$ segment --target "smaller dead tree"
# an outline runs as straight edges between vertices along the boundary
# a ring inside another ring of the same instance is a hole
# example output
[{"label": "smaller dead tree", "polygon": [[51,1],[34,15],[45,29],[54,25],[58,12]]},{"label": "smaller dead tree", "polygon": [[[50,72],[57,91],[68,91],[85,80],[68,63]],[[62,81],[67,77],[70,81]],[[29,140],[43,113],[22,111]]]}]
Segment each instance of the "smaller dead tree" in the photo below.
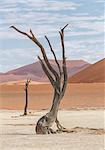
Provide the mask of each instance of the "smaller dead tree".
[{"label": "smaller dead tree", "polygon": [[22,115],[27,115],[27,111],[28,103],[28,87],[31,80],[32,79],[27,79],[27,81],[25,83],[25,90],[24,88],[25,92],[25,96],[26,100],[25,98],[26,101],[25,101],[24,114]]}]

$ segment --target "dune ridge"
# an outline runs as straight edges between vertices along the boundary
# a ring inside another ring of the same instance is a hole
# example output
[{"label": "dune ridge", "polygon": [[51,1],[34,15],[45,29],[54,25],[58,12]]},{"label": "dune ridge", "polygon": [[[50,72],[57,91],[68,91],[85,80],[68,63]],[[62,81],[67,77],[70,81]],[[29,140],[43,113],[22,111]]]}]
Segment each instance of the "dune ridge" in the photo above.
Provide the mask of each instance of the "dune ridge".
[{"label": "dune ridge", "polygon": [[[5,73],[1,73],[0,76],[0,83],[12,81],[15,81],[24,80],[29,77],[30,78],[34,81],[39,82],[47,82],[49,81],[47,77],[42,69],[42,68],[39,61],[36,62],[32,64],[27,65],[13,70],[9,71]],[[73,75],[83,69],[89,66],[90,64],[87,62],[83,60],[67,60],[67,65],[68,75],[69,77]],[[50,60],[50,62],[53,68],[57,71],[58,71],[57,67],[54,60]],[[60,61],[59,59],[58,61],[61,66],[62,62],[61,59]]]},{"label": "dune ridge", "polygon": [[99,61],[94,64],[93,64],[81,71],[77,73],[71,77],[69,79],[69,83],[104,83],[105,81],[105,58]]}]

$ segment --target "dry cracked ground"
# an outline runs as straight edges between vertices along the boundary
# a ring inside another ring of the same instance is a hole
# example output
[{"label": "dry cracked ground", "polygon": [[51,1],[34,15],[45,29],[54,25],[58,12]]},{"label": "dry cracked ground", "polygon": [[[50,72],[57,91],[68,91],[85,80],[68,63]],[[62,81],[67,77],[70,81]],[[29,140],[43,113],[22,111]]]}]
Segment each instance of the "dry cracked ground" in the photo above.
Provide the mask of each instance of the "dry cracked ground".
[{"label": "dry cracked ground", "polygon": [[69,129],[73,131],[69,133],[63,133],[48,135],[39,135],[35,134],[35,125],[38,119],[48,111],[49,110],[35,111],[30,110],[30,112],[28,116],[21,116],[23,112],[18,110],[0,110],[0,149],[5,150],[104,150],[104,137],[105,133],[104,126],[104,110],[102,109],[97,109],[95,110],[68,110],[70,111],[64,110],[60,110],[59,113],[59,119],[62,124]]}]

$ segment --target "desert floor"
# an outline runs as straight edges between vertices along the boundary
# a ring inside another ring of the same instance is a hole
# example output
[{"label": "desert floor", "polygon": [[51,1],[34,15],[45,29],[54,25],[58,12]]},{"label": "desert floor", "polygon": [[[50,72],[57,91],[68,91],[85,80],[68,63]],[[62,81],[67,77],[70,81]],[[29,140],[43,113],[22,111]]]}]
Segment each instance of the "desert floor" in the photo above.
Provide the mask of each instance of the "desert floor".
[{"label": "desert floor", "polygon": [[[65,109],[78,108],[91,108],[95,107],[96,108],[100,108],[104,107],[105,97],[105,93],[104,86],[105,88],[105,83],[88,83],[84,84],[68,84],[68,86],[64,97],[61,103],[60,107]],[[1,84],[0,87],[0,108],[3,109],[16,109],[14,110],[20,109],[24,109],[25,97],[24,85],[20,84],[13,83],[9,83],[7,84]],[[30,86],[28,91],[29,95],[28,109],[37,109],[35,110],[47,109],[52,106],[51,105],[53,96],[53,91],[51,85],[47,84],[35,84],[31,82]]]},{"label": "desert floor", "polygon": [[104,150],[104,136],[105,132],[104,127],[104,111],[105,93],[104,89],[105,85],[104,83],[95,83],[89,84],[91,83],[81,84],[68,84],[64,99],[61,102],[59,114],[59,119],[62,124],[66,127],[73,132],[67,133],[63,133],[51,135],[35,135],[35,125],[38,119],[46,113],[51,106],[53,95],[52,87],[48,84],[41,84],[31,83],[29,87],[29,97],[28,110],[29,116],[20,116],[23,114],[23,110],[25,102],[25,98],[24,85],[19,83],[8,83],[0,85],[0,149],[5,150]]},{"label": "desert floor", "polygon": [[35,134],[35,125],[38,119],[48,111],[48,110],[39,111],[35,111],[29,110],[31,111],[30,115],[26,116],[22,116],[20,115],[24,112],[23,111],[15,110],[0,110],[0,149],[3,150],[104,150],[104,116],[104,110],[102,109],[98,109],[94,110],[73,110],[69,111],[65,110],[61,110],[59,111],[59,115],[58,117],[62,124],[69,129],[73,128],[75,132],[67,133],[63,133],[48,135],[39,135]]}]

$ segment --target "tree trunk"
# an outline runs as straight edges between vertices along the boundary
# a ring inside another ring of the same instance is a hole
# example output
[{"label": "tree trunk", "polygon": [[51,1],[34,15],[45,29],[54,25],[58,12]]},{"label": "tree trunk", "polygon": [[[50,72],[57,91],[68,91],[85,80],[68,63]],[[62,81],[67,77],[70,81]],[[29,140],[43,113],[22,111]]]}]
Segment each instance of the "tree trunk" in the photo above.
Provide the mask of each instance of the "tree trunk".
[{"label": "tree trunk", "polygon": [[60,96],[55,90],[54,97],[53,102],[54,100],[54,102],[50,110],[46,115],[39,119],[36,125],[36,129],[35,129],[37,134],[46,134],[55,133],[55,130],[54,132],[52,128],[51,130],[51,128],[53,124],[56,120],[59,107],[60,100]]},{"label": "tree trunk", "polygon": [[25,84],[25,101],[24,114],[22,115],[27,115],[27,111],[28,103],[28,87],[31,80],[32,79],[27,79],[26,83]]},{"label": "tree trunk", "polygon": [[24,115],[27,115],[27,111],[28,101],[28,91],[29,90],[25,89],[26,98],[24,110]]}]

